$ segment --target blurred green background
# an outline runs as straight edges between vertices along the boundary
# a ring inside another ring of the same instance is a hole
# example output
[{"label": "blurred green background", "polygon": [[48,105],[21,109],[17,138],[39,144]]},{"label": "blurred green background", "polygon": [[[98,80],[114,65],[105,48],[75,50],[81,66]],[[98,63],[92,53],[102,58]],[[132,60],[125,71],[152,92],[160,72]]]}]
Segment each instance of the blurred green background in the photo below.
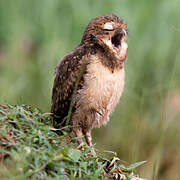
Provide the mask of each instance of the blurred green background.
[{"label": "blurred green background", "polygon": [[96,147],[101,151],[106,150],[116,151],[121,159],[130,163],[138,161],[147,160],[147,164],[140,169],[140,175],[148,179],[169,180],[180,180],[180,101],[180,5],[179,0],[158,0],[145,1],[143,0],[71,0],[18,0],[14,1],[8,0],[0,0],[0,7],[0,104],[21,104],[23,103],[38,107],[44,111],[50,111],[51,91],[53,83],[55,68],[60,59],[67,53],[74,49],[81,41],[82,34],[88,22],[96,16],[113,13],[121,17],[126,21],[129,31],[129,35],[128,39],[129,49],[128,59],[126,63],[126,83],[125,90],[120,102],[107,126],[99,129],[93,130],[93,139],[96,143]]}]

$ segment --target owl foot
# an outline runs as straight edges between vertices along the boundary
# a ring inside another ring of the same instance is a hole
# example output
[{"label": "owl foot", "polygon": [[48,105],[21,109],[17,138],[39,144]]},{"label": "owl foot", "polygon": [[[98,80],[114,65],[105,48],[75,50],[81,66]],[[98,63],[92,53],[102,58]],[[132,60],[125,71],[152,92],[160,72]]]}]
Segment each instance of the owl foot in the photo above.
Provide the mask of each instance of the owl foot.
[{"label": "owl foot", "polygon": [[84,134],[85,138],[85,139],[88,146],[92,148],[91,149],[90,152],[91,156],[96,155],[96,153],[93,147],[90,146],[94,145],[92,143],[91,131],[90,130],[86,131],[82,131],[82,130],[78,128],[79,129],[73,129],[74,132],[77,138],[76,138],[78,142],[79,145],[78,148],[79,149],[83,151],[84,151],[84,146],[85,144],[82,139]]}]

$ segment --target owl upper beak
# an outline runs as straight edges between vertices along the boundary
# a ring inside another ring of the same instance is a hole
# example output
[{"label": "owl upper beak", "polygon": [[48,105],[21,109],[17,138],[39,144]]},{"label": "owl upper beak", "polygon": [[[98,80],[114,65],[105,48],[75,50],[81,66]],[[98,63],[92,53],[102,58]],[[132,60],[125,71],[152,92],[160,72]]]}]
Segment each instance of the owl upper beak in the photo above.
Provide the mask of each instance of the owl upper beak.
[{"label": "owl upper beak", "polygon": [[123,29],[122,28],[120,33],[124,36],[128,35],[127,34],[125,30]]}]

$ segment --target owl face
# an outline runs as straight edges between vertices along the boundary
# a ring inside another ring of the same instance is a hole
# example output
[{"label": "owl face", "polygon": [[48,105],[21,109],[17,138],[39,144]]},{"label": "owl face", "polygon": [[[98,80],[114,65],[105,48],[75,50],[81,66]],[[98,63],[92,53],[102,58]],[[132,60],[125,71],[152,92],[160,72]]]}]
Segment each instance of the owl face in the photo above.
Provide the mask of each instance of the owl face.
[{"label": "owl face", "polygon": [[84,33],[82,41],[87,41],[91,43],[95,43],[102,47],[102,48],[106,49],[108,48],[110,52],[114,54],[118,59],[125,59],[127,53],[128,47],[128,46],[125,40],[126,40],[128,33],[126,25],[123,20],[115,15],[111,14],[112,15],[100,16],[92,20],[88,25]]},{"label": "owl face", "polygon": [[100,41],[101,39],[103,43],[100,44],[105,44],[117,57],[121,59],[125,57],[127,53],[128,46],[126,42],[127,34],[128,34],[126,29],[125,24],[124,24],[117,22],[105,22],[103,27],[102,31],[104,31],[103,35],[100,37]]}]

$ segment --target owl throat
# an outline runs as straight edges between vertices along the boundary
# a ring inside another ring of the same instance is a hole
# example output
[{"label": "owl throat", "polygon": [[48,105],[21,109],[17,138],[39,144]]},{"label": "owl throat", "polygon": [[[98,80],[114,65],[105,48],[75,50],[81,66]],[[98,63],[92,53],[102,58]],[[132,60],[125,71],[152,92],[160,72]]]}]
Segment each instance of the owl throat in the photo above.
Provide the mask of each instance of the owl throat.
[{"label": "owl throat", "polygon": [[117,34],[112,37],[113,38],[106,40],[108,39],[103,39],[104,45],[101,51],[101,53],[99,53],[100,58],[102,62],[102,64],[109,68],[112,72],[117,69],[122,69],[123,67],[124,62],[126,59],[128,51],[128,46],[126,42],[124,37],[120,34]]}]

